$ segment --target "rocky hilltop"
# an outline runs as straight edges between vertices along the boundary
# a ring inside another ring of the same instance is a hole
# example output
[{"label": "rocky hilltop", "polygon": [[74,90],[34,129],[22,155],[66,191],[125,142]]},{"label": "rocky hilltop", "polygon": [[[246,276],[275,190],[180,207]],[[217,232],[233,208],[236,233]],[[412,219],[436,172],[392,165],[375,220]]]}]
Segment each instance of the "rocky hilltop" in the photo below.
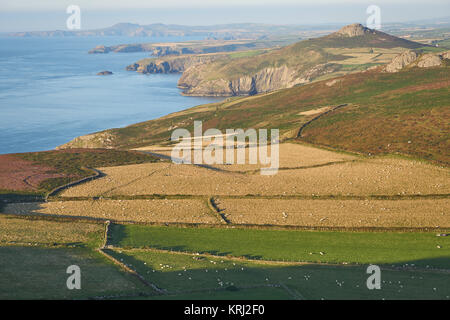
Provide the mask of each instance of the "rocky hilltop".
[{"label": "rocky hilltop", "polygon": [[376,33],[376,31],[363,26],[363,25],[356,23],[344,27],[335,33],[335,35],[339,35],[351,37],[363,36],[363,35],[371,33]]}]

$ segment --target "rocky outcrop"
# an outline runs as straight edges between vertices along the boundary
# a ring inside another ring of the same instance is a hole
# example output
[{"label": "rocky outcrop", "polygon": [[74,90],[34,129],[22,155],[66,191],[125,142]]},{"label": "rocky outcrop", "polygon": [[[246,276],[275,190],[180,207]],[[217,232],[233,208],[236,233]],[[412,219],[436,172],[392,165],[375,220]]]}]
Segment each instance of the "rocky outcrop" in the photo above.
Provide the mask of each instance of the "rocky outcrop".
[{"label": "rocky outcrop", "polygon": [[102,132],[96,133],[80,136],[67,143],[57,147],[56,149],[63,149],[84,148],[105,148],[110,149],[114,147],[114,143],[115,137],[112,133],[106,131]]},{"label": "rocky outcrop", "polygon": [[405,68],[410,67],[415,67],[424,68],[435,67],[440,66],[444,64],[444,60],[450,60],[450,51],[438,53],[431,53],[421,54],[415,51],[408,50],[395,57],[390,63],[385,66],[384,71],[392,73],[397,72]]},{"label": "rocky outcrop", "polygon": [[374,33],[375,31],[365,27],[360,24],[356,23],[354,24],[348,25],[342,28],[334,34],[349,37],[353,37],[362,36],[369,33]]},{"label": "rocky outcrop", "polygon": [[402,53],[394,58],[390,63],[386,65],[385,70],[387,72],[388,72],[392,73],[397,72],[413,62],[418,58],[418,53],[414,51],[410,50],[407,50]]},{"label": "rocky outcrop", "polygon": [[236,96],[253,95],[259,93],[268,92],[284,88],[289,88],[299,84],[307,83],[319,76],[335,71],[339,69],[339,65],[335,64],[320,64],[299,74],[299,70],[295,68],[290,68],[286,66],[265,68],[251,76],[244,76],[230,80],[223,79],[203,80],[202,66],[188,69],[179,80],[178,85],[183,90],[183,94],[195,96]]},{"label": "rocky outcrop", "polygon": [[418,60],[417,65],[420,68],[426,68],[430,67],[441,66],[442,64],[443,57],[441,55],[433,54],[425,54]]}]

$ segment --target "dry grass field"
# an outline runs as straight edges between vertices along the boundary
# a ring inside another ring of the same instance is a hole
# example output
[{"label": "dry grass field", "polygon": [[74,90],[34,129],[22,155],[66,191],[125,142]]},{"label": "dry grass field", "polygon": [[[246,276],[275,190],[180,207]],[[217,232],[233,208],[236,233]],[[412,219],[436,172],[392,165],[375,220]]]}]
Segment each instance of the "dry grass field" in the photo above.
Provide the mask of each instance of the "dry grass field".
[{"label": "dry grass field", "polygon": [[329,52],[337,55],[338,54],[344,55],[348,57],[347,59],[335,61],[335,63],[345,64],[359,65],[371,63],[389,63],[395,56],[399,54],[405,50],[404,48],[368,48],[357,48],[359,49],[351,48],[330,48],[325,50]]},{"label": "dry grass field", "polygon": [[[208,203],[208,198],[215,197],[220,213],[224,214],[229,223],[239,224],[311,226],[336,227],[450,227],[448,216],[450,201],[445,195],[450,193],[449,169],[418,161],[392,157],[366,157],[329,151],[300,144],[284,143],[280,145],[280,169],[276,175],[264,176],[260,174],[261,165],[213,165],[217,170],[186,164],[176,164],[169,162],[158,162],[99,168],[106,176],[70,188],[62,192],[59,199],[45,203],[24,203],[8,204],[2,211],[9,214],[34,214],[70,216],[127,222],[158,223],[196,223],[209,224],[226,223]],[[157,152],[169,152],[167,147]],[[78,197],[93,199],[72,199]]]},{"label": "dry grass field", "polygon": [[65,222],[34,220],[30,220],[0,216],[0,244],[11,244],[36,242],[40,244],[60,244],[88,242],[93,240],[96,236],[100,240],[104,231],[104,226],[101,224],[95,224],[79,222],[73,222],[69,223]]},{"label": "dry grass field", "polygon": [[[289,143],[281,143],[279,146],[279,167],[284,169],[314,166],[322,165],[330,163],[345,161],[350,161],[358,159],[358,157],[348,154],[334,152],[299,144]],[[235,148],[233,151],[233,164],[213,164],[212,166],[226,171],[250,173],[257,171],[261,168],[269,166],[261,163],[258,153],[258,147],[251,146],[244,149],[245,164],[238,164],[238,152]],[[135,150],[148,151],[169,156],[171,156],[172,147],[162,146],[144,147]],[[249,161],[251,153],[255,154],[257,158],[257,164],[250,164]],[[224,149],[222,163],[227,163],[226,152]],[[191,150],[191,160],[192,164],[194,160],[194,150]],[[268,145],[268,155],[271,156],[271,147]],[[188,157],[182,157],[184,160]],[[307,111],[314,112],[317,110]],[[207,147],[206,143],[203,148]]]},{"label": "dry grass field", "polygon": [[220,195],[316,195],[356,195],[360,196],[377,195],[407,195],[446,194],[450,193],[449,174],[448,169],[438,167],[415,161],[386,158],[337,163],[315,167],[286,170],[281,170],[274,176],[261,176],[258,171],[252,174],[216,171],[191,165],[180,165],[169,163],[144,164],[116,167],[100,168],[107,175],[97,180],[71,188],[61,194],[65,197],[127,195],[131,196],[138,195],[160,194],[169,195],[203,195],[207,196]]},{"label": "dry grass field", "polygon": [[219,199],[216,203],[230,221],[234,224],[256,224],[310,226],[343,227],[418,227],[437,227],[446,228],[450,227],[449,209],[450,199],[402,200],[299,200],[291,199],[287,200],[279,199]]},{"label": "dry grass field", "polygon": [[7,205],[3,212],[10,214],[36,214],[70,216],[94,218],[118,221],[153,222],[184,223],[219,223],[220,221],[208,207],[206,201],[193,199],[187,200],[161,200],[152,199],[148,200],[99,200],[77,201],[59,201],[44,203],[19,203]]}]

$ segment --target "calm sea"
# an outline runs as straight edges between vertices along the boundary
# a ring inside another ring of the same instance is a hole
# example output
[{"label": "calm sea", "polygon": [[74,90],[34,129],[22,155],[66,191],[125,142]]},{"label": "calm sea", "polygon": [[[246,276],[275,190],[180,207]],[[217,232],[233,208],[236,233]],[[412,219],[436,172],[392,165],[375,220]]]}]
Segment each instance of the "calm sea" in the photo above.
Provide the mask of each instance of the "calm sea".
[{"label": "calm sea", "polygon": [[[216,98],[183,97],[176,85],[179,75],[144,75],[124,70],[126,66],[144,57],[148,57],[148,53],[129,53],[87,54],[88,50],[99,44],[110,45],[124,43],[184,41],[188,38],[157,38],[91,37],[81,38],[0,38],[0,154],[7,153],[38,151],[52,149],[78,136],[109,128],[121,127],[134,123],[152,119],[189,107],[220,100]],[[97,76],[97,71],[110,70],[115,74],[111,76]]]}]

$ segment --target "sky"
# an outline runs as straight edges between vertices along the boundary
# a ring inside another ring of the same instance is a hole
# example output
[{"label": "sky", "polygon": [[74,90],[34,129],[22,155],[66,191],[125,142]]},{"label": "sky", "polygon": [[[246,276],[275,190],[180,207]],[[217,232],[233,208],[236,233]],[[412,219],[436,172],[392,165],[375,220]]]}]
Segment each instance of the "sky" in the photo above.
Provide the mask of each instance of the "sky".
[{"label": "sky", "polygon": [[381,16],[382,22],[402,22],[426,19],[439,18],[449,16],[450,8],[450,0],[429,0],[425,1],[409,0],[374,0],[370,1],[360,0],[204,0],[71,0],[0,0],[0,32],[66,29],[66,21],[69,16],[66,12],[66,8],[70,5],[78,5],[81,10],[81,22],[82,29],[90,29],[106,27],[119,22],[129,22],[143,24],[159,23],[193,25],[205,25],[248,22],[276,24],[312,24],[365,22],[367,17],[366,8],[370,5],[378,5],[381,10]]}]

